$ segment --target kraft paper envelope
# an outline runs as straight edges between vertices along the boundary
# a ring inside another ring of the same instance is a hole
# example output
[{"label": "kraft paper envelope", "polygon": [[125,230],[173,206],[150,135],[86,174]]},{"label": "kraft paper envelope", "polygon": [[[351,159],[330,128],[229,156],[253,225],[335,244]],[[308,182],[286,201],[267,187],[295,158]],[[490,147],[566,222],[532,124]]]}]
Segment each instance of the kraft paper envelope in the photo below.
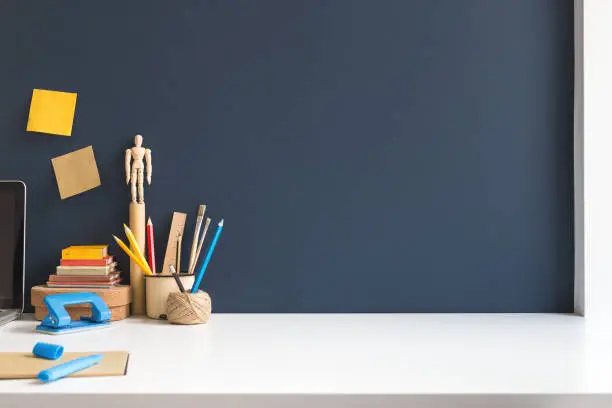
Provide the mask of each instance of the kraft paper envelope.
[{"label": "kraft paper envelope", "polygon": [[51,160],[59,190],[61,199],[63,199],[76,195],[101,185],[99,174],[92,146],[87,147],[55,158]]},{"label": "kraft paper envelope", "polygon": [[38,89],[33,90],[27,126],[27,131],[38,132],[57,135],[71,136],[77,96],[77,93],[72,93]]},{"label": "kraft paper envelope", "polygon": [[[0,379],[18,379],[35,378],[39,372],[65,362],[81,357],[98,353],[94,352],[66,352],[59,360],[48,360],[36,357],[30,352],[0,352]],[[129,356],[128,351],[106,351],[100,363],[84,370],[70,375],[72,377],[116,376],[126,376]]]}]

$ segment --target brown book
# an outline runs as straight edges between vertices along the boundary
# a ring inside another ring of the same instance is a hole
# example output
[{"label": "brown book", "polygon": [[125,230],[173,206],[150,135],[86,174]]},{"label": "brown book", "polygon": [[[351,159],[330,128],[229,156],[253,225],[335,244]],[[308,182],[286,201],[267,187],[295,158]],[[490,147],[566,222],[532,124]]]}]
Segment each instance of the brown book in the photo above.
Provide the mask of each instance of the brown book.
[{"label": "brown book", "polygon": [[111,282],[106,283],[86,282],[77,282],[79,281],[71,282],[60,282],[62,283],[54,282],[47,282],[47,286],[50,288],[75,288],[79,287],[86,288],[110,288],[115,286],[120,283],[121,279],[116,280]]},{"label": "brown book", "polygon": [[120,274],[119,272],[114,272],[108,275],[61,275],[51,274],[49,277],[49,282],[56,282],[77,281],[100,282],[108,282],[118,278]]}]

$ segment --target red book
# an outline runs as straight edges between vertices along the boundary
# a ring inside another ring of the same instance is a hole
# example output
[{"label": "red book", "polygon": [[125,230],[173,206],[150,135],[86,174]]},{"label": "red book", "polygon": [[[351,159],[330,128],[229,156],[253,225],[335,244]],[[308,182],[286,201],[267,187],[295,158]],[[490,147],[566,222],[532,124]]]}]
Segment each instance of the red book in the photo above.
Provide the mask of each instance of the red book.
[{"label": "red book", "polygon": [[110,264],[114,261],[112,256],[107,256],[102,259],[92,259],[78,260],[66,259],[68,260],[62,259],[60,261],[60,266],[93,266],[91,267],[98,266],[105,266]]},{"label": "red book", "polygon": [[155,247],[154,249],[154,238],[153,225],[150,217],[149,216],[146,228],[147,243],[148,255],[148,263],[151,270],[153,274],[156,274]]}]

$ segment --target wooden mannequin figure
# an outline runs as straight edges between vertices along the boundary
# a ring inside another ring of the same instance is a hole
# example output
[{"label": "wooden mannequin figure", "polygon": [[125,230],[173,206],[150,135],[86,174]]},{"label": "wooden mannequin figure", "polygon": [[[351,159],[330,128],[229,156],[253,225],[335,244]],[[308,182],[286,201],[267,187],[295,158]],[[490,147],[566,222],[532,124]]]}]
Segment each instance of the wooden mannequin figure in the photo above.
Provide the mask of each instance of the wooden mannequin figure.
[{"label": "wooden mannequin figure", "polygon": [[148,186],[151,184],[152,174],[152,163],[151,150],[142,147],[143,137],[140,135],[136,135],[134,140],[135,146],[125,151],[126,184],[131,183],[131,196],[132,202],[144,203],[144,179],[145,161],[146,163],[146,174]]},{"label": "wooden mannequin figure", "polygon": [[[145,252],[145,229],[144,177],[146,172],[147,183],[151,185],[152,167],[151,150],[142,147],[143,137],[137,134],[134,139],[135,146],[125,150],[125,160],[126,184],[131,184],[131,201],[129,207],[129,226],[141,251]],[[145,313],[145,289],[143,272],[135,262],[131,260],[130,265],[130,282],[132,293],[132,314],[140,315]]]}]

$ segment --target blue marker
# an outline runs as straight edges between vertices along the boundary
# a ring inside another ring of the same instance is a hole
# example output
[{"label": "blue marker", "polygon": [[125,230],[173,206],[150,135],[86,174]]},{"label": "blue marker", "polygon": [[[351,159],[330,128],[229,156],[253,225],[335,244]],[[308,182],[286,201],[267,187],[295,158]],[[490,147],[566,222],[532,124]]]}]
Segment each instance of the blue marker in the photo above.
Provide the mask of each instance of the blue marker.
[{"label": "blue marker", "polygon": [[88,356],[81,357],[58,365],[42,371],[36,377],[42,382],[49,382],[54,381],[74,373],[90,367],[98,363],[102,360],[103,356],[102,354],[96,354]]},{"label": "blue marker", "polygon": [[196,279],[190,292],[193,293],[197,293],[199,286],[204,275],[211,258],[219,237],[223,228],[224,221],[222,218],[218,225],[215,235],[206,255],[205,259],[199,271]]}]

